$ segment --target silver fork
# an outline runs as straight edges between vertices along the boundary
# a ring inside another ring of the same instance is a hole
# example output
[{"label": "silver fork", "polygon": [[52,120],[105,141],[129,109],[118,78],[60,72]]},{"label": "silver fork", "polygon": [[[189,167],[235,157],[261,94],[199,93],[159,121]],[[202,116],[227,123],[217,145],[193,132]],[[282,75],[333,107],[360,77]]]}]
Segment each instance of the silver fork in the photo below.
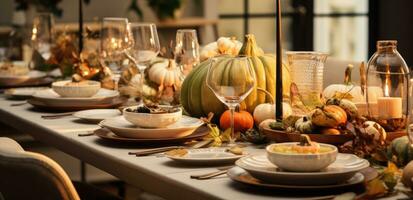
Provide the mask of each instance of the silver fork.
[{"label": "silver fork", "polygon": [[171,150],[182,148],[191,149],[195,149],[205,147],[212,143],[213,141],[213,139],[206,139],[208,140],[204,140],[197,143],[192,146],[189,147],[185,146],[171,146],[165,147],[155,148],[144,150],[139,151],[135,152],[131,152],[127,153],[130,155],[141,156],[146,156],[164,152]]},{"label": "silver fork", "polygon": [[218,170],[213,172],[202,174],[194,175],[190,175],[190,177],[191,179],[204,180],[219,176],[227,173],[228,170],[234,166],[226,166],[224,167],[220,167],[216,169]]}]

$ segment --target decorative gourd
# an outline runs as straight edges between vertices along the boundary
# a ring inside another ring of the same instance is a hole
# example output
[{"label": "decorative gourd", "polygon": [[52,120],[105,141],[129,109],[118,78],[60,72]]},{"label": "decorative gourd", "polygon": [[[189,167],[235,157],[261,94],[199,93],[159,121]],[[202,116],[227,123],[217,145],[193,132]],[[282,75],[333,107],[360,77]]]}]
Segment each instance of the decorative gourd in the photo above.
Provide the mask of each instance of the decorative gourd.
[{"label": "decorative gourd", "polygon": [[326,101],[326,105],[335,105],[341,107],[346,112],[348,120],[350,121],[358,116],[358,110],[355,104],[351,101],[347,99],[343,99],[331,98],[333,99],[329,99]]},{"label": "decorative gourd", "polygon": [[368,135],[373,136],[374,140],[383,142],[386,140],[387,134],[384,128],[379,124],[373,121],[365,121],[360,129],[361,132]]},{"label": "decorative gourd", "polygon": [[180,70],[176,65],[175,61],[172,59],[164,59],[163,61],[152,64],[148,70],[148,74],[149,80],[150,80],[158,85],[159,85],[159,91],[162,92],[165,87],[174,87],[176,90],[180,88],[181,84],[182,75]]},{"label": "decorative gourd", "polygon": [[[181,96],[181,104],[190,116],[199,117],[205,116],[210,112],[215,113],[215,116],[220,116],[226,109],[224,105],[220,102],[206,84],[206,77],[210,61],[204,61],[192,70],[185,79],[182,85]],[[257,46],[253,35],[246,35],[244,44],[240,51],[240,54],[248,56],[251,66],[254,67],[257,82],[256,86],[245,100],[241,104],[241,110],[246,110],[252,114],[257,105],[270,101],[270,97],[266,97],[264,93],[258,93],[257,88],[260,88],[267,91],[273,96],[275,96],[275,68],[276,58],[272,55],[262,54],[262,53]],[[222,73],[222,79],[225,80],[232,76],[236,76],[239,72],[231,69],[231,63],[233,59],[231,56],[219,56],[217,63],[219,65],[225,65],[225,73]],[[283,67],[283,94],[289,95],[290,77],[289,72],[286,66]]]},{"label": "decorative gourd", "polygon": [[[245,111],[240,111],[238,112],[234,112],[234,131],[236,132],[241,131],[239,132],[244,132],[253,127],[254,123],[254,122],[253,118],[251,114]],[[221,115],[220,120],[220,125],[221,129],[225,130],[231,127],[230,115],[230,111],[228,110]]]},{"label": "decorative gourd", "polygon": [[332,128],[322,128],[320,131],[321,134],[326,135],[340,135],[341,133],[338,129]]},{"label": "decorative gourd", "polygon": [[[356,85],[351,81],[351,77],[353,66],[354,65],[349,64],[346,69],[345,72],[344,84],[333,84],[326,87],[323,91],[323,97],[326,99],[334,98],[343,99],[347,99],[355,103],[365,103],[366,101],[366,97],[365,99],[366,94],[363,95],[363,93],[361,87]],[[369,87],[368,91],[369,99],[370,102],[376,102],[378,97],[382,97],[383,96],[383,92],[381,88],[377,87]]]},{"label": "decorative gourd", "polygon": [[312,111],[311,116],[311,120],[314,125],[318,126],[335,128],[341,125],[344,125],[347,121],[347,115],[345,111],[341,108],[339,106],[333,105],[324,105],[326,106],[319,107]]},{"label": "decorative gourd", "polygon": [[[258,104],[254,110],[253,115],[255,123],[258,125],[263,121],[267,119],[275,119],[275,109],[274,100],[270,93],[267,92],[258,88],[258,91],[261,91],[265,93],[272,99],[271,103]],[[287,118],[289,116],[293,113],[290,104],[283,102],[283,118]]]},{"label": "decorative gourd", "polygon": [[202,49],[200,53],[200,60],[203,61],[207,60],[209,58],[214,57],[218,55],[230,55],[237,56],[242,45],[242,43],[234,38],[233,36],[232,38],[226,37],[221,37],[215,42],[213,42],[208,44],[204,47]]},{"label": "decorative gourd", "polygon": [[309,116],[305,116],[299,119],[295,122],[295,128],[298,132],[303,133],[309,134],[313,133],[314,127],[313,128],[313,123],[311,121],[308,117]]},{"label": "decorative gourd", "polygon": [[265,134],[262,133],[258,130],[254,128],[252,128],[246,131],[241,133],[241,138],[245,141],[250,142],[254,144],[261,144],[265,143],[266,139],[266,138]]},{"label": "decorative gourd", "polygon": [[300,135],[300,143],[292,146],[292,150],[299,153],[316,153],[319,151],[320,147],[318,143],[314,142],[312,142],[309,136],[305,134],[301,134],[303,135]]},{"label": "decorative gourd", "polygon": [[402,174],[401,183],[402,181],[403,185],[407,187],[412,189],[413,187],[413,161],[410,161],[404,168]]},{"label": "decorative gourd", "polygon": [[413,147],[410,145],[409,140],[407,136],[405,136],[394,139],[388,147],[387,152],[388,159],[393,161],[399,166],[404,166],[412,160],[413,160]]}]

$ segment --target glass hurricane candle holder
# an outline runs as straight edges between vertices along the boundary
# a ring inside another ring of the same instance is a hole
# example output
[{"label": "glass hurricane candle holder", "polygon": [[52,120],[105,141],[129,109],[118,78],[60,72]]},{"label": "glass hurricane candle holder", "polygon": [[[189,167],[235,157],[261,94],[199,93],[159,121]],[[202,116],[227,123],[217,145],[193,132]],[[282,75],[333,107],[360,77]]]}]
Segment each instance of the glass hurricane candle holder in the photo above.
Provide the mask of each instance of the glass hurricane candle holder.
[{"label": "glass hurricane candle holder", "polygon": [[[366,77],[366,98],[368,109],[368,117],[382,125],[387,131],[401,131],[405,129],[407,124],[407,118],[409,115],[409,91],[410,79],[409,68],[404,60],[397,50],[397,41],[393,40],[377,41],[377,50],[368,62]],[[370,90],[374,90],[376,92],[368,91]]]}]

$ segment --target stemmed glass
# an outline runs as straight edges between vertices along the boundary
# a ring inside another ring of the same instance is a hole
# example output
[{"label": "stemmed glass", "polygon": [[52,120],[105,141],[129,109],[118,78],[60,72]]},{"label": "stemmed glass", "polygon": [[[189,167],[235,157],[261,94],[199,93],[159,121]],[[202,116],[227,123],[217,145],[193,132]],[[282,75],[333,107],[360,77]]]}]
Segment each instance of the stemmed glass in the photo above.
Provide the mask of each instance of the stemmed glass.
[{"label": "stemmed glass", "polygon": [[129,57],[139,70],[141,75],[141,91],[142,93],[144,78],[144,72],[147,67],[150,63],[150,61],[157,57],[160,51],[160,45],[156,27],[156,25],[152,23],[130,23],[129,25],[130,31],[129,35],[130,35],[132,43],[131,47],[124,53]]},{"label": "stemmed glass", "polygon": [[34,17],[33,21],[33,25],[31,31],[31,44],[33,49],[39,53],[44,60],[48,60],[51,56],[51,51],[54,31],[53,30],[54,21],[53,16],[51,13],[39,13],[38,15]]},{"label": "stemmed glass", "polygon": [[101,26],[100,39],[100,58],[103,65],[109,67],[112,71],[115,76],[115,79],[120,77],[121,71],[122,73],[123,62],[125,58],[124,51],[129,48],[132,42],[129,34],[128,19],[124,18],[103,18]]},{"label": "stemmed glass", "polygon": [[199,49],[199,45],[196,30],[192,29],[178,29],[176,35],[175,58],[175,60],[178,65],[181,69],[184,75],[186,75],[200,62]]},{"label": "stemmed glass", "polygon": [[255,73],[247,57],[236,57],[229,61],[224,64],[218,60],[220,58],[214,58],[210,59],[210,63],[206,79],[207,86],[211,89],[218,99],[222,102],[229,108],[230,112],[231,131],[230,144],[234,144],[236,139],[234,131],[234,113],[236,108],[250,93],[254,87],[256,83],[256,78]]}]

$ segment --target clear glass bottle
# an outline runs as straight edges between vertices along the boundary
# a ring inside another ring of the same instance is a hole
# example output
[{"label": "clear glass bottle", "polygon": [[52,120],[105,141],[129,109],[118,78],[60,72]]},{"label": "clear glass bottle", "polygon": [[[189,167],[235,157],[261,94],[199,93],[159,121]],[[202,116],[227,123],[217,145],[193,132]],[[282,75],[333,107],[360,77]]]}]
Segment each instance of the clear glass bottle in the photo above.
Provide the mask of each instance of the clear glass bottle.
[{"label": "clear glass bottle", "polygon": [[373,55],[368,62],[366,76],[366,99],[369,113],[368,117],[378,122],[388,131],[397,131],[404,130],[406,127],[407,118],[409,115],[409,99],[410,71],[405,61],[397,50],[397,41],[393,40],[385,40],[381,41],[377,41],[377,51]]}]

